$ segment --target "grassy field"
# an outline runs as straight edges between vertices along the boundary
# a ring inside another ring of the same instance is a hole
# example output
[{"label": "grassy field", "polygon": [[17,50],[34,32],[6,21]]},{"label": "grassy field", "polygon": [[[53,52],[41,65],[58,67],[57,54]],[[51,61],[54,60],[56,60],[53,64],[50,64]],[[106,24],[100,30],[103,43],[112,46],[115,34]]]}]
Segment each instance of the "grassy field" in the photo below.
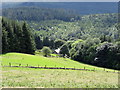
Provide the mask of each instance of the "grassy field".
[{"label": "grassy field", "polygon": [[33,87],[48,88],[118,88],[118,74],[116,73],[98,72],[99,71],[94,72],[90,71],[86,71],[68,70],[54,70],[38,69],[22,68],[24,69],[16,68],[12,68],[4,67],[2,72],[3,76],[2,87],[30,87],[35,88]]},{"label": "grassy field", "polygon": [[105,69],[103,68],[97,67],[90,65],[85,64],[74,61],[70,59],[64,58],[48,57],[48,58],[41,56],[30,55],[26,54],[16,53],[8,53],[1,56],[2,58],[2,65],[4,66],[8,66],[10,62],[13,66],[14,65],[22,64],[22,66],[26,66],[28,64],[31,66],[38,66],[39,63],[39,66],[45,66],[45,65],[49,67],[63,67],[78,68],[82,68],[86,67],[86,69],[94,69],[94,67],[96,71],[90,71],[72,70],[67,70],[41,69],[23,68],[6,67],[2,67],[2,87],[32,87],[51,88],[118,88],[118,73],[114,73],[114,70],[110,69],[106,69],[107,71],[111,71],[112,72],[108,72],[102,71]]},{"label": "grassy field", "polygon": [[[37,65],[41,66],[45,66],[46,65],[48,67],[62,67],[71,68],[75,68],[73,67],[83,69],[85,67],[86,69],[97,70],[102,70],[103,72],[104,68],[102,68],[94,66],[81,63],[78,62],[67,58],[60,58],[52,57],[46,58],[48,57],[38,56],[33,55],[18,53],[8,53],[3,55],[2,56],[2,65],[4,66],[8,66],[10,62],[13,66],[16,65],[18,66],[20,63],[22,66],[26,66],[28,64],[30,66],[39,66]],[[109,69],[105,69],[108,71],[113,71],[115,70]]]}]

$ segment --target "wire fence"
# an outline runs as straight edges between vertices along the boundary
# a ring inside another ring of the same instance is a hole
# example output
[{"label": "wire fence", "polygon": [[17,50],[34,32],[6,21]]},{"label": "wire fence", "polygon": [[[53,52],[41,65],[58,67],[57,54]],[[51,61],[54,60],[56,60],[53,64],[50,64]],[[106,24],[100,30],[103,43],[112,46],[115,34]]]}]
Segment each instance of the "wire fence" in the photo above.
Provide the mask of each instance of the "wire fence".
[{"label": "wire fence", "polygon": [[14,67],[25,68],[29,68],[42,69],[58,69],[71,70],[77,70],[90,71],[95,71],[93,72],[98,71],[102,71],[115,73],[119,73],[119,71],[117,70],[108,71],[106,68],[103,68],[103,70],[98,70],[95,68],[91,69],[87,69],[87,67],[82,68],[84,69],[78,68],[74,68],[76,67],[70,68],[63,66],[65,67],[56,67],[56,64],[55,67],[48,67],[47,65],[43,66],[40,66],[38,63],[38,66],[31,66],[28,64],[24,64],[16,63],[16,65],[12,65],[12,63],[8,63],[8,65],[2,65],[1,63],[2,67]]}]

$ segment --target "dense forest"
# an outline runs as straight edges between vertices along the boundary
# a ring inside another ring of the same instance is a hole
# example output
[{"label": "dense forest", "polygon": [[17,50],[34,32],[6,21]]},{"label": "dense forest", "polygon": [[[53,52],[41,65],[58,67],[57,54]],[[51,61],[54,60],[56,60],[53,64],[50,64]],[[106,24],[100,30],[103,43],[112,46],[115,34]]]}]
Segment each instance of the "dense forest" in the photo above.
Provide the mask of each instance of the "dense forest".
[{"label": "dense forest", "polygon": [[25,23],[20,23],[17,21],[10,20],[6,18],[2,18],[2,53],[13,52],[17,52],[24,53],[33,54],[35,50],[35,43],[32,35],[26,23],[24,22]]},{"label": "dense forest", "polygon": [[80,19],[80,15],[76,14],[75,11],[68,10],[62,9],[54,9],[46,8],[30,7],[21,7],[19,8],[15,8],[3,9],[2,14],[3,16],[16,20],[23,20],[32,21],[36,21],[40,22],[38,21],[51,20],[55,19],[60,20],[67,21],[78,20]]},{"label": "dense forest", "polygon": [[2,2],[2,6],[3,10],[5,8],[13,8],[24,7],[28,6],[26,7],[32,7],[30,6],[34,7],[47,8],[56,9],[60,9],[58,8],[73,10],[77,12],[79,14],[84,15],[93,14],[97,14],[112,13],[117,13],[118,11],[118,3],[116,2]]},{"label": "dense forest", "polygon": [[[40,8],[32,7],[26,8],[28,7],[24,7],[15,9],[12,8],[3,10],[3,16],[8,17],[6,18],[2,18],[2,33],[3,53],[12,52],[20,52],[25,53],[34,54],[35,50],[37,50],[41,49],[45,46],[49,47],[52,51],[53,53],[55,49],[60,49],[60,53],[63,57],[66,56],[74,60],[81,62],[99,66],[109,68],[120,69],[120,58],[119,60],[120,54],[120,43],[119,26],[117,23],[117,14],[113,13],[114,14],[102,14],[86,15],[82,16],[71,11],[62,9],[56,9]],[[13,20],[9,20],[11,19],[15,19]],[[23,21],[26,20],[26,22]]]},{"label": "dense forest", "polygon": [[93,37],[101,38],[106,37],[107,41],[113,41],[117,39],[118,39],[119,35],[118,36],[117,23],[117,14],[102,14],[100,15],[88,15],[81,17],[81,20],[72,22],[66,22],[59,20],[49,20],[38,22],[28,22],[29,24],[33,29],[34,33],[35,33],[42,37],[44,36],[48,36],[51,39],[55,39],[57,38],[65,40],[71,40],[82,39],[84,40],[88,38],[89,37],[95,38]]}]

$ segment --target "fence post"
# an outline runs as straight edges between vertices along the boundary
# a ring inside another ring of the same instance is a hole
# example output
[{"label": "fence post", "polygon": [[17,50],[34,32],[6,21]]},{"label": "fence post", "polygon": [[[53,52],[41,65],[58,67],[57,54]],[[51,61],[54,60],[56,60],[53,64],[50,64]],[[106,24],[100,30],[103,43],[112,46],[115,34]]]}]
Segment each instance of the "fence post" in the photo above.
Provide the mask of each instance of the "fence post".
[{"label": "fence post", "polygon": [[46,69],[46,64],[45,67]]},{"label": "fence post", "polygon": [[11,67],[11,63],[9,63],[10,68]]},{"label": "fence post", "polygon": [[85,66],[84,69],[85,71]]},{"label": "fence post", "polygon": [[28,68],[28,63],[27,66]]}]

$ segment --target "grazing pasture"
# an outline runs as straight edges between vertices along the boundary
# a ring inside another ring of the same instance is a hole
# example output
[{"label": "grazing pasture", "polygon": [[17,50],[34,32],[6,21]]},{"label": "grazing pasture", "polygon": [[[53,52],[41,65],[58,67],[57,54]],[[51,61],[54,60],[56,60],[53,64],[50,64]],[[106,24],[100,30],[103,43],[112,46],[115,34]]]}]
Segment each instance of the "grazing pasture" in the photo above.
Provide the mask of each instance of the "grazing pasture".
[{"label": "grazing pasture", "polygon": [[105,69],[101,67],[98,67],[86,64],[81,63],[67,58],[57,57],[46,57],[33,55],[18,53],[8,53],[3,55],[2,56],[2,65],[5,66],[9,66],[9,64],[10,62],[12,66],[19,66],[20,63],[22,67],[23,66],[38,66],[45,67],[43,66],[50,67],[61,67],[72,68],[85,69],[83,68],[93,70],[98,70],[105,71],[103,70],[110,71],[114,72],[114,70],[110,69]]},{"label": "grazing pasture", "polygon": [[[50,88],[118,88],[118,71],[115,71],[116,72],[115,74],[113,69],[105,69],[105,71],[104,72],[104,68],[97,67],[90,65],[85,64],[77,62],[67,58],[47,57],[31,55],[27,54],[17,53],[8,53],[1,56],[2,58],[2,66],[3,64],[2,71],[2,87],[31,87]],[[42,69],[28,68],[10,67],[3,67],[5,66],[9,66],[9,64],[10,62],[12,66],[18,66],[20,63],[21,65],[22,66],[26,66],[27,64],[30,66],[38,66],[39,63],[39,66],[44,66],[46,65],[48,67],[59,67],[76,68],[82,68],[83,70],[84,66],[86,69],[94,70],[95,68],[95,71],[74,70],[69,70],[51,69]],[[110,71],[111,72],[106,72],[106,71]]]},{"label": "grazing pasture", "polygon": [[87,71],[69,70],[62,70],[40,69],[35,69],[25,68],[19,69],[21,68],[15,68],[3,67],[3,71],[2,72],[3,76],[3,80],[2,87],[31,87],[50,88],[118,88],[118,73],[99,72],[97,71],[95,72],[91,71]]}]

